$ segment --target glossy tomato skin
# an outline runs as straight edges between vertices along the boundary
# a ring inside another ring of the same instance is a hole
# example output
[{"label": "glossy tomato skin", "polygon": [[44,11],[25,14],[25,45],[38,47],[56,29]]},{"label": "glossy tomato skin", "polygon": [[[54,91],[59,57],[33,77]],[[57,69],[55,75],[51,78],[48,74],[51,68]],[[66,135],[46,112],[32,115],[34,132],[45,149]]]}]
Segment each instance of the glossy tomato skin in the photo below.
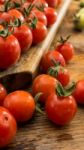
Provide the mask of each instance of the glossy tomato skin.
[{"label": "glossy tomato skin", "polygon": [[25,91],[16,91],[14,92],[13,92],[9,94],[8,95],[5,99],[4,102],[4,107],[6,107],[8,109],[18,122],[23,122],[28,121],[32,117],[35,110],[35,103],[34,98],[30,95],[31,94]]},{"label": "glossy tomato skin", "polygon": [[47,114],[49,120],[50,120],[57,125],[65,125],[69,123],[74,117],[76,113],[77,109],[77,105],[75,100],[72,96],[66,97],[63,98],[62,96],[61,98],[59,97],[54,93],[52,93],[47,99],[45,107],[45,110]]},{"label": "glossy tomato skin", "polygon": [[68,70],[64,68],[62,69],[60,69],[58,74],[56,78],[56,79],[60,81],[63,86],[67,86],[68,85],[70,80],[70,76]]},{"label": "glossy tomato skin", "polygon": [[46,0],[47,4],[48,2],[49,7],[56,7],[58,4],[58,0],[51,0],[53,1],[49,0]]},{"label": "glossy tomato skin", "polygon": [[5,98],[7,95],[7,91],[3,85],[1,83],[0,86],[0,106],[3,105],[3,102]]},{"label": "glossy tomato skin", "polygon": [[22,23],[23,22],[25,21],[23,14],[19,11],[15,9],[12,9],[8,11],[8,13],[13,21],[16,17],[17,18],[20,19]]},{"label": "glossy tomato skin", "polygon": [[4,4],[5,0],[0,0],[0,4]]},{"label": "glossy tomato skin", "polygon": [[31,19],[35,16],[38,20],[38,21],[42,22],[46,27],[47,25],[47,19],[45,14],[44,13],[44,12],[39,11],[39,10],[35,8],[31,11],[31,15],[27,18],[31,18]]},{"label": "glossy tomato skin", "polygon": [[0,18],[2,21],[6,21],[9,22],[11,17],[7,12],[4,12],[0,13]]},{"label": "glossy tomato skin", "polygon": [[55,9],[50,7],[46,7],[48,8],[44,8],[44,12],[47,18],[47,26],[50,26],[56,22],[57,18],[57,13]]},{"label": "glossy tomato skin", "polygon": [[11,142],[12,142],[12,141],[16,134],[17,129],[17,125],[15,119],[14,118],[9,112],[6,108],[0,106],[0,148],[2,148],[6,146]]},{"label": "glossy tomato skin", "polygon": [[49,51],[43,55],[41,62],[40,66],[41,64],[41,70],[42,68],[43,72],[47,72],[49,67],[54,66],[54,64],[52,60],[53,60],[60,63],[62,66],[65,66],[65,61],[62,55],[58,52],[54,50],[50,51]]},{"label": "glossy tomato skin", "polygon": [[15,27],[14,29],[14,33],[13,34],[18,40],[20,44],[21,50],[22,53],[28,51],[26,50],[30,50],[29,49],[32,44],[33,38],[31,30],[27,25],[22,25],[19,27]]},{"label": "glossy tomato skin", "polygon": [[18,40],[14,37],[16,36],[10,35],[5,38],[0,37],[0,68],[2,69],[6,69],[17,62],[18,61],[20,57],[21,50]]},{"label": "glossy tomato skin", "polygon": [[44,6],[45,7],[43,8],[48,7],[48,3],[44,0],[34,0],[33,3],[34,5],[40,7],[40,6]]},{"label": "glossy tomato skin", "polygon": [[82,104],[84,104],[84,80],[80,80],[76,83],[76,87],[73,93],[73,95],[75,98],[77,102],[77,103]]},{"label": "glossy tomato skin", "polygon": [[74,49],[72,45],[73,44],[71,44],[67,42],[63,43],[65,44],[61,44],[56,47],[56,51],[59,51],[63,56],[67,64],[73,57],[74,55]]},{"label": "glossy tomato skin", "polygon": [[41,98],[40,96],[40,101],[43,103],[45,103],[48,96],[48,95],[54,91],[55,91],[55,88],[57,84],[57,80],[49,75],[43,74],[38,76],[37,76],[33,82],[32,89],[33,94],[35,97],[36,94],[41,92],[42,94]]},{"label": "glossy tomato skin", "polygon": [[47,35],[47,28],[46,27],[42,22],[38,21],[35,28],[33,29],[32,30],[33,40],[33,44],[38,44],[44,40]]}]

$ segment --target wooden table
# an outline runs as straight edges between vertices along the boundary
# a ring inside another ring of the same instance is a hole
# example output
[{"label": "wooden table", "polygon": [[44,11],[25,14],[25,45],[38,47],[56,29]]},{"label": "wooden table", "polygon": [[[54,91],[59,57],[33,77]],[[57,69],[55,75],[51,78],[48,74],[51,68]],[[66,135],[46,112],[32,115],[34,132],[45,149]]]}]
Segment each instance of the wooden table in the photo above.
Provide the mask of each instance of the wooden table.
[{"label": "wooden table", "polygon": [[[73,121],[68,125],[63,127],[58,127],[49,122],[46,116],[42,116],[38,114],[35,115],[32,120],[24,125],[19,126],[18,132],[15,139],[14,139],[13,143],[9,145],[9,147],[4,150],[84,150],[84,108],[79,106],[77,114]],[[73,30],[73,27],[72,18],[75,12],[78,8],[78,4],[80,4],[76,1],[73,1],[65,18],[63,24],[62,22],[61,27],[59,30],[58,34],[54,40],[52,44],[51,49],[53,49],[56,45],[57,38],[61,35],[66,36],[70,34],[72,34],[72,36],[70,39],[70,40],[73,44],[76,50],[76,55],[68,66],[68,70],[69,69],[71,74],[71,78],[74,79],[78,80],[79,79],[84,78],[84,65],[83,60],[84,56],[83,51],[84,53],[84,32],[77,32]],[[76,63],[77,61],[77,65]]]}]

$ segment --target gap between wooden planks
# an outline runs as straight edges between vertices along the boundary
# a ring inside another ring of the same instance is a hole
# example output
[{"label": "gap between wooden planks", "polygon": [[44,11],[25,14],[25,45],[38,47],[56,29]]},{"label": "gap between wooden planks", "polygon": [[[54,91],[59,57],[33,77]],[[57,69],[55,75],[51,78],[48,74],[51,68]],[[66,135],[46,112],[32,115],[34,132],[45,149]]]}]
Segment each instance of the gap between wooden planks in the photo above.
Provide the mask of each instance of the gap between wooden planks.
[{"label": "gap between wooden planks", "polygon": [[8,88],[11,87],[10,89],[12,90],[24,87],[27,83],[27,86],[29,82],[31,82],[33,77],[35,76],[37,68],[38,68],[41,58],[45,51],[46,52],[47,52],[53,40],[56,35],[58,29],[63,19],[70,4],[72,0],[63,0],[63,2],[58,11],[58,18],[55,24],[53,25],[52,26],[49,30],[48,34],[45,40],[40,44],[36,46],[31,48],[28,52],[23,55],[22,56],[19,62],[18,63],[7,70],[2,72],[0,72],[0,79],[3,84],[5,83],[5,84]]}]

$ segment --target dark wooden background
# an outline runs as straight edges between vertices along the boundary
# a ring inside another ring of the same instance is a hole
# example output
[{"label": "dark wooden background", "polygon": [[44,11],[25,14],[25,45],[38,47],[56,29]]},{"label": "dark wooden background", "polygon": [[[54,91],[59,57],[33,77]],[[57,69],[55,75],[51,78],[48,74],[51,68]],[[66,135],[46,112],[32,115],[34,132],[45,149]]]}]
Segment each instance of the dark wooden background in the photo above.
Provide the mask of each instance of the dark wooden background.
[{"label": "dark wooden background", "polygon": [[[24,125],[20,125],[18,128],[18,131],[16,136],[13,142],[6,148],[3,150],[84,150],[84,107],[79,106],[78,109],[78,111],[75,117],[72,122],[68,125],[63,127],[58,127],[48,121],[47,117],[37,114],[34,116],[32,120]],[[55,48],[57,39],[60,35],[66,36],[70,34],[72,34],[72,36],[70,39],[74,46],[76,51],[75,50],[76,55],[68,66],[68,68],[70,71],[71,75],[71,79],[73,79],[77,80],[83,78],[84,80],[84,60],[83,62],[84,54],[84,32],[78,32],[74,31],[73,26],[72,18],[76,11],[77,11],[79,3],[78,1],[73,1],[61,26],[59,30],[58,34],[54,40],[52,44],[50,49],[51,49]]]}]

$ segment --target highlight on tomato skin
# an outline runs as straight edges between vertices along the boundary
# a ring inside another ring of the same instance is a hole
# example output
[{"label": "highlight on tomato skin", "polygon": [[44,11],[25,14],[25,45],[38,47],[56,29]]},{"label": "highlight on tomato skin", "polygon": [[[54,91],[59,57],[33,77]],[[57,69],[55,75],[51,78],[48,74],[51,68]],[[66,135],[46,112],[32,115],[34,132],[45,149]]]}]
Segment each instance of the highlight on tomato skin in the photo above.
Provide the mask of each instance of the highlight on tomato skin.
[{"label": "highlight on tomato skin", "polygon": [[22,90],[17,90],[19,91],[15,91],[13,92],[8,94],[5,99],[4,102],[4,107],[8,109],[15,118],[17,121],[18,122],[25,122],[31,119],[35,111],[35,101],[31,94],[27,92]]},{"label": "highlight on tomato skin", "polygon": [[84,80],[81,80],[77,81],[75,89],[73,93],[73,95],[76,100],[78,104],[80,104],[84,105]]},{"label": "highlight on tomato skin", "polygon": [[1,84],[0,85],[0,106],[2,106],[5,98],[7,95],[7,91],[5,87]]},{"label": "highlight on tomato skin", "polygon": [[57,125],[61,125],[62,126],[70,123],[74,117],[77,111],[77,105],[75,100],[73,96],[63,97],[57,96],[56,93],[51,93],[48,97],[45,105],[45,109],[48,119]]},{"label": "highlight on tomato skin", "polygon": [[54,24],[57,20],[57,13],[55,9],[51,7],[46,7],[45,9],[44,7],[44,12],[47,19],[47,25],[48,27]]},{"label": "highlight on tomato skin", "polygon": [[57,80],[53,77],[49,76],[51,75],[42,74],[38,76],[34,79],[32,86],[32,92],[34,96],[39,93],[41,92],[42,94],[42,96],[41,96],[39,101],[45,104],[47,98],[49,94],[53,92],[54,90],[55,92],[55,88],[57,84]]},{"label": "highlight on tomato skin", "polygon": [[4,148],[5,147],[9,145],[7,144],[10,144],[13,140],[16,134],[17,130],[17,124],[15,119],[6,108],[0,106],[0,148]]},{"label": "highlight on tomato skin", "polygon": [[15,35],[14,37],[11,33],[11,35],[8,35],[5,39],[4,37],[0,37],[0,42],[2,46],[1,45],[0,54],[0,69],[6,69],[13,65],[17,62],[18,62],[18,61],[20,58],[21,53],[21,49],[18,41],[15,37]]},{"label": "highlight on tomato skin", "polygon": [[61,53],[57,52],[59,51],[52,50],[50,51],[49,51],[43,55],[43,56],[40,63],[40,67],[42,71],[46,73],[50,67],[54,66],[56,61],[57,64],[58,63],[60,63],[60,65],[65,66],[65,60]]},{"label": "highlight on tomato skin", "polygon": [[33,45],[34,45],[38,44],[44,40],[47,35],[48,31],[46,27],[42,22],[38,21],[37,20],[36,27],[32,29],[30,30],[32,30],[33,40]]},{"label": "highlight on tomato skin", "polygon": [[63,56],[67,64],[71,59],[72,59],[75,53],[75,51],[73,46],[70,41],[69,43],[68,40],[70,37],[70,35],[66,37],[67,38],[62,37],[61,36],[59,42],[58,40],[59,44],[56,46],[55,50],[61,53]]},{"label": "highlight on tomato skin", "polygon": [[20,44],[21,49],[21,53],[23,53],[27,51],[28,51],[32,44],[33,40],[33,38],[31,30],[28,26],[23,24],[24,25],[18,26],[20,27],[15,27],[14,30],[13,34],[18,40]]}]

